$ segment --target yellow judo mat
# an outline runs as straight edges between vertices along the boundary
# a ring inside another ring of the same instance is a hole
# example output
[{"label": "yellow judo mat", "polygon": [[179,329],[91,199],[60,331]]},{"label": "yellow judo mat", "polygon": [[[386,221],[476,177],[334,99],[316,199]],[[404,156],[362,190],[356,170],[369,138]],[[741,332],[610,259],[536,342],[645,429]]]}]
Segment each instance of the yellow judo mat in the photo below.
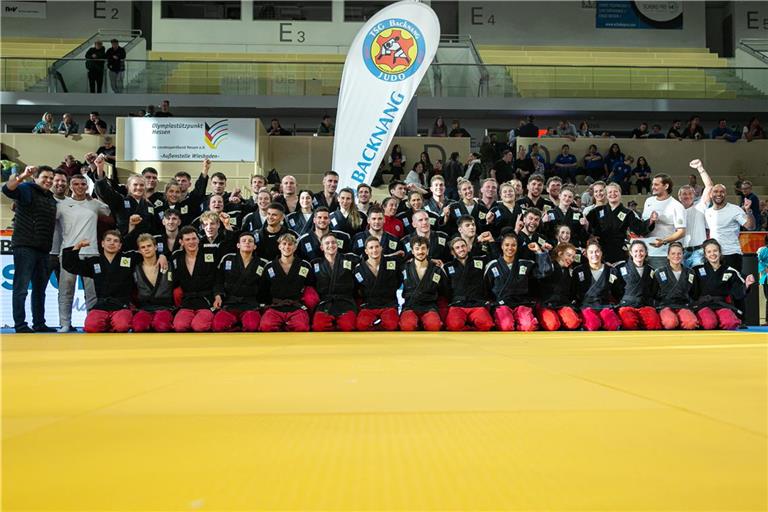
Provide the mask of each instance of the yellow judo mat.
[{"label": "yellow judo mat", "polygon": [[2,340],[2,510],[579,510],[766,510],[768,506],[767,443],[768,333],[660,333],[432,333],[121,335],[5,335]]}]

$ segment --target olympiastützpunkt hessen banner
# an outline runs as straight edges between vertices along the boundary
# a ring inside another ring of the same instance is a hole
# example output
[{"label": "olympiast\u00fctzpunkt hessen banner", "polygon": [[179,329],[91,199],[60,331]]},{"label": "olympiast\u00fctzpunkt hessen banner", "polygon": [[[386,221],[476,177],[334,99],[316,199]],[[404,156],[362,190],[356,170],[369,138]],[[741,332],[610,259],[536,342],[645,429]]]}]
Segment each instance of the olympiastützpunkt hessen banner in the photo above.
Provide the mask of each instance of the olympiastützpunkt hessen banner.
[{"label": "olympiast\u00fctzpunkt hessen banner", "polygon": [[370,183],[394,136],[396,130],[411,100],[435,55],[439,44],[440,28],[438,17],[430,7],[416,0],[403,0],[384,8],[369,20],[355,37],[345,61],[338,104],[332,167],[339,175],[339,187],[355,187],[362,183]]}]

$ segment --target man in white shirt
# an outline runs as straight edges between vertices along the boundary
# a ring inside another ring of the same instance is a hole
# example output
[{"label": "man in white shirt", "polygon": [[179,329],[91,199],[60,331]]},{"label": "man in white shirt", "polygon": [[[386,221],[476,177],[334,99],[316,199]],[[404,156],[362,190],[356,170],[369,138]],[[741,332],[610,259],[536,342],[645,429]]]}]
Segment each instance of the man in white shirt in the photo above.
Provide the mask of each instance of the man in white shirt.
[{"label": "man in white shirt", "polygon": [[[697,190],[691,184],[681,186],[678,192],[678,198],[685,209],[686,221],[686,233],[681,242],[684,248],[684,256],[683,265],[688,268],[703,264],[704,260],[702,245],[707,238],[705,213],[707,206],[705,202],[697,199],[701,194],[697,194]],[[703,192],[708,197],[714,184],[700,160],[696,159],[690,162],[690,166],[698,171],[706,187]]]},{"label": "man in white shirt", "polygon": [[721,184],[717,184],[712,187],[710,197],[702,196],[702,201],[713,206],[705,211],[706,224],[709,230],[709,237],[717,240],[720,244],[725,265],[732,267],[740,272],[742,271],[742,252],[739,237],[740,230],[742,226],[748,230],[754,228],[755,220],[751,211],[751,201],[746,198],[741,208],[727,201],[726,187]]},{"label": "man in white shirt", "polygon": [[684,237],[686,232],[686,219],[685,210],[681,203],[671,196],[673,185],[671,178],[665,174],[657,174],[653,179],[651,187],[652,196],[646,199],[642,216],[643,220],[649,220],[655,211],[658,217],[651,225],[651,230],[648,237],[645,241],[648,246],[648,264],[655,269],[663,267],[667,261],[667,250],[665,246]]},{"label": "man in white shirt", "polygon": [[[90,198],[87,193],[88,183],[85,175],[75,175],[70,178],[70,188],[73,195],[57,203],[57,225],[61,227],[62,243],[61,247],[71,247],[81,240],[98,240],[97,229],[98,215],[110,215],[110,209],[106,204],[98,200]],[[64,333],[72,331],[71,320],[73,302],[77,280],[77,275],[70,273],[62,267],[60,271],[59,288],[59,310],[60,328],[58,332]],[[93,279],[83,277],[87,309],[91,309],[96,301],[96,297]],[[97,243],[80,249],[80,257],[85,258],[98,255]]]}]

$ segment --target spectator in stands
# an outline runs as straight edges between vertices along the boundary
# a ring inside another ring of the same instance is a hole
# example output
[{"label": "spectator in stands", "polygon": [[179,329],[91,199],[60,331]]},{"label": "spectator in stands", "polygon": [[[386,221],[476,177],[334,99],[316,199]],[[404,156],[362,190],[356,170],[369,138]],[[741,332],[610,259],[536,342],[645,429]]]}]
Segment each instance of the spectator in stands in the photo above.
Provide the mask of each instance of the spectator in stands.
[{"label": "spectator in stands", "polygon": [[741,184],[740,206],[743,208],[746,201],[749,201],[753,217],[756,221],[752,230],[761,230],[761,218],[760,201],[758,197],[753,193],[752,189],[753,185],[751,181],[745,179]]},{"label": "spectator in stands", "polygon": [[597,150],[597,145],[591,144],[588,149],[587,153],[583,159],[583,167],[585,171],[587,184],[589,183],[603,179],[606,175],[604,158]]},{"label": "spectator in stands", "polygon": [[651,177],[651,173],[652,171],[644,155],[637,158],[637,164],[633,171],[635,178],[635,185],[636,185],[638,194],[642,194],[644,189],[648,193],[650,193]]},{"label": "spectator in stands", "polygon": [[673,139],[677,139],[679,140],[683,138],[682,123],[678,118],[672,121],[672,125],[669,130],[667,134],[667,138]]},{"label": "spectator in stands", "polygon": [[[497,155],[495,145],[491,141],[491,136],[484,136],[479,151],[482,161],[491,165],[497,160]],[[493,135],[495,140],[495,133],[494,135]]]},{"label": "spectator in stands", "polygon": [[705,138],[705,133],[703,128],[701,125],[701,120],[699,116],[693,115],[689,120],[687,125],[682,134],[681,138],[686,139],[691,139],[700,140]]},{"label": "spectator in stands", "polygon": [[540,147],[538,143],[533,143],[530,147],[529,157],[530,157],[534,166],[534,174],[540,174],[544,175],[546,171],[547,165],[546,160],[544,156],[540,151]]},{"label": "spectator in stands", "polygon": [[698,184],[697,180],[697,176],[694,174],[690,174],[689,177],[688,185],[693,188],[695,195],[695,199],[698,200],[702,195],[703,189],[704,191],[704,186]]},{"label": "spectator in stands", "polygon": [[490,177],[495,179],[499,183],[504,183],[514,178],[515,174],[515,168],[513,162],[513,155],[512,151],[507,149],[503,153],[501,159],[494,163],[490,171]]},{"label": "spectator in stands", "polygon": [[604,171],[606,176],[611,172],[615,163],[624,161],[625,156],[622,152],[619,145],[617,143],[613,143],[610,147],[605,157],[604,162]]},{"label": "spectator in stands", "polygon": [[726,119],[720,119],[718,122],[718,126],[711,131],[710,136],[711,139],[716,139],[725,140],[729,142],[735,142],[739,139],[739,135],[731,130],[727,125]]},{"label": "spectator in stands", "polygon": [[521,127],[518,131],[518,137],[525,137],[534,138],[538,137],[539,128],[534,123],[534,116],[529,115],[527,119],[527,123]]},{"label": "spectator in stands", "polygon": [[271,121],[270,127],[267,132],[269,136],[287,136],[292,134],[288,131],[281,126],[279,120],[276,118],[272,118]]},{"label": "spectator in stands", "polygon": [[558,137],[564,137],[570,139],[571,141],[575,141],[578,134],[575,126],[567,120],[563,118],[560,122],[555,132]]},{"label": "spectator in stands", "polygon": [[742,138],[746,139],[747,141],[751,141],[755,139],[765,139],[766,135],[764,130],[761,125],[759,119],[755,116],[750,119],[747,125],[743,127],[742,134]]},{"label": "spectator in stands", "polygon": [[445,137],[448,135],[447,128],[444,121],[442,115],[435,120],[432,129],[431,137]]},{"label": "spectator in stands", "polygon": [[144,115],[144,117],[155,117],[156,113],[156,110],[154,105],[150,104],[151,105],[148,105]]},{"label": "spectator in stands", "polygon": [[114,166],[116,162],[116,148],[113,143],[112,137],[108,136],[104,138],[103,145],[98,148],[96,152],[99,155],[104,155],[105,158],[110,164]]},{"label": "spectator in stands", "polygon": [[94,111],[90,113],[89,118],[86,122],[84,126],[84,134],[100,135],[99,134],[103,135],[107,133],[107,126],[106,122],[101,119],[98,112]]},{"label": "spectator in stands", "polygon": [[468,157],[464,169],[463,178],[470,181],[477,190],[479,187],[479,180],[487,174],[479,153],[473,152]]},{"label": "spectator in stands", "polygon": [[426,194],[428,189],[427,181],[428,182],[426,173],[422,162],[418,160],[413,166],[412,170],[406,176],[405,182],[408,187],[409,191],[416,190],[422,194]]},{"label": "spectator in stands", "polygon": [[561,153],[556,158],[554,164],[554,174],[559,177],[565,182],[569,181],[576,185],[576,178],[578,167],[576,156],[570,153],[570,145],[564,144],[561,148]]},{"label": "spectator in stands", "polygon": [[459,120],[455,119],[452,122],[452,128],[449,134],[449,137],[466,137],[468,138],[472,136],[465,129],[460,126]]},{"label": "spectator in stands", "polygon": [[657,124],[653,124],[651,130],[652,131],[648,134],[647,138],[652,139],[662,139],[666,138],[662,131],[661,125]]},{"label": "spectator in stands", "polygon": [[760,211],[761,215],[759,224],[760,226],[760,230],[768,230],[768,200],[760,200]]},{"label": "spectator in stands", "polygon": [[79,130],[79,126],[72,118],[71,114],[67,113],[62,115],[62,120],[58,126],[57,132],[67,137],[72,134],[77,134]]},{"label": "spectator in stands", "polygon": [[[45,324],[45,291],[50,271],[48,264],[49,256],[53,241],[56,217],[56,202],[51,191],[53,183],[54,173],[50,167],[44,166],[39,167],[29,166],[20,174],[13,174],[2,188],[2,192],[14,202],[14,228],[12,237],[13,259],[14,263],[12,305],[15,332],[20,333],[43,332],[55,332]],[[32,284],[32,302],[33,328],[29,327],[26,321],[25,303],[30,283]],[[24,183],[25,178],[33,177],[33,182]]]},{"label": "spectator in stands", "polygon": [[104,70],[106,59],[106,51],[101,40],[95,40],[93,46],[87,51],[85,56],[88,81],[90,93],[102,93],[104,78]]},{"label": "spectator in stands", "polygon": [[452,152],[446,165],[443,174],[445,181],[445,196],[450,200],[458,200],[458,190],[457,182],[458,178],[462,177],[464,170],[462,165],[459,161],[459,152]]},{"label": "spectator in stands", "polygon": [[390,153],[388,162],[390,166],[390,171],[392,175],[392,181],[400,180],[403,173],[404,166],[406,162],[406,157],[403,153],[399,144],[394,144]]},{"label": "spectator in stands", "polygon": [[639,127],[634,129],[632,133],[632,137],[630,138],[637,139],[644,139],[649,137],[648,126],[648,122],[641,122]]},{"label": "spectator in stands", "polygon": [[535,167],[532,158],[527,154],[525,146],[521,145],[518,148],[518,152],[514,164],[516,178],[520,180],[522,187],[525,187],[531,174],[535,171]]},{"label": "spectator in stands", "polygon": [[154,117],[171,117],[174,115],[170,111],[170,103],[167,99],[162,101],[160,107],[160,111],[156,111],[154,114]]},{"label": "spectator in stands", "polygon": [[421,152],[420,159],[422,163],[428,180],[431,179],[434,173],[434,167],[432,163],[428,152]]},{"label": "spectator in stands", "polygon": [[632,165],[634,162],[634,158],[628,154],[623,161],[614,161],[611,171],[608,177],[608,183],[616,183],[620,185],[623,194],[630,194],[630,181],[633,172]]},{"label": "spectator in stands", "polygon": [[53,116],[50,112],[45,112],[42,117],[33,128],[32,133],[37,134],[46,134],[57,133],[53,125]]},{"label": "spectator in stands", "polygon": [[125,70],[125,65],[126,53],[124,48],[120,47],[118,39],[111,39],[111,47],[106,51],[107,67],[109,71],[110,85],[114,93],[122,93],[123,89],[123,82]]},{"label": "spectator in stands", "polygon": [[594,135],[590,130],[587,121],[582,121],[579,126],[579,128],[577,131],[577,135],[580,137],[594,137]]},{"label": "spectator in stands", "polygon": [[320,136],[333,136],[335,131],[335,127],[330,116],[326,114],[322,118],[322,120],[317,129],[316,134]]},{"label": "spectator in stands", "polygon": [[82,164],[73,157],[73,155],[67,155],[63,161],[62,161],[57,169],[62,171],[69,177],[76,175],[81,175],[80,172]]}]

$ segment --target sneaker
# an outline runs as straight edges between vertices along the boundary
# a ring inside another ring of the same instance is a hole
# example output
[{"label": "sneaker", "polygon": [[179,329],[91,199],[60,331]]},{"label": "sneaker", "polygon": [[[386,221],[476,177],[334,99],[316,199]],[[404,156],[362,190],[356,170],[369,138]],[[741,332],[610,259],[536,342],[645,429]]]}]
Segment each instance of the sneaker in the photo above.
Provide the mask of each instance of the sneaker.
[{"label": "sneaker", "polygon": [[43,325],[38,327],[34,327],[34,332],[41,333],[54,333],[58,331],[54,328],[46,326],[48,325]]},{"label": "sneaker", "polygon": [[72,331],[74,329],[70,326],[62,326],[55,332],[60,333],[68,333]]},{"label": "sneaker", "polygon": [[27,325],[23,325],[25,326],[15,328],[15,332],[18,333],[34,333],[35,331]]}]

